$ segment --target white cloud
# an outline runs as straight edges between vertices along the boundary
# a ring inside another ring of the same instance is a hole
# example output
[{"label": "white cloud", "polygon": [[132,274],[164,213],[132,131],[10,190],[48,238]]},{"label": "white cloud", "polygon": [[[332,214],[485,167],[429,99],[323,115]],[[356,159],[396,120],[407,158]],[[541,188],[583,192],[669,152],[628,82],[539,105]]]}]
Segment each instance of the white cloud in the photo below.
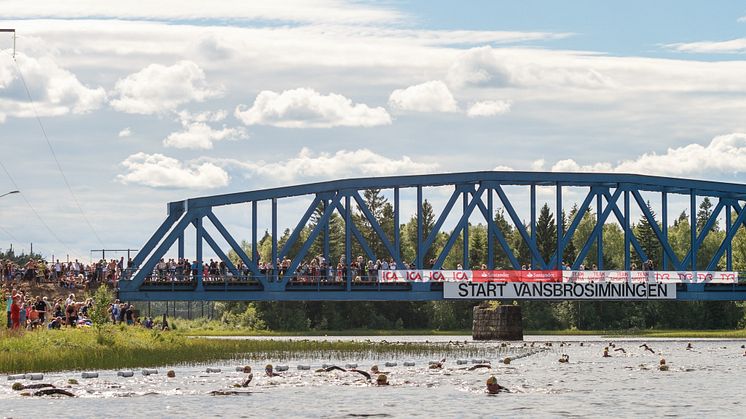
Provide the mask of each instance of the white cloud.
[{"label": "white cloud", "polygon": [[739,22],[746,22],[746,16],[743,16],[739,18],[736,20]]},{"label": "white cloud", "polygon": [[468,109],[467,114],[470,117],[486,117],[498,115],[506,113],[510,111],[512,104],[510,101],[504,100],[498,100],[496,101],[492,100],[490,101],[483,101],[475,103]]},{"label": "white cloud", "polygon": [[665,47],[679,52],[690,53],[723,54],[741,54],[746,53],[746,38],[739,38],[725,41],[704,41],[688,43],[677,43],[664,45]]},{"label": "white cloud", "polygon": [[614,87],[617,83],[609,76],[585,60],[595,55],[580,52],[546,51],[540,56],[535,51],[515,49],[495,49],[488,46],[467,49],[449,68],[447,78],[449,83],[456,86],[506,87],[510,86],[531,87],[546,85],[554,87],[595,89]]},{"label": "white cloud", "polygon": [[183,130],[169,134],[164,140],[162,144],[166,147],[197,149],[213,149],[213,142],[229,139],[241,139],[249,137],[244,128],[229,128],[223,125],[222,129],[214,129],[203,122],[190,122],[185,125]]},{"label": "white cloud", "polygon": [[268,125],[287,128],[328,128],[338,126],[356,126],[367,127],[391,124],[391,117],[383,107],[370,107],[364,104],[355,104],[349,99],[341,95],[332,93],[324,96],[312,89],[304,88],[298,88],[278,93],[266,90],[259,93],[251,107],[240,105],[235,109],[235,116],[247,125]]},{"label": "white cloud", "polygon": [[443,81],[433,80],[421,84],[410,86],[404,89],[398,89],[393,91],[389,98],[389,106],[396,110],[405,111],[428,112],[455,112],[459,111],[458,105],[452,94]]},{"label": "white cloud", "polygon": [[148,154],[141,152],[128,156],[121,164],[129,171],[125,174],[121,174],[117,178],[122,184],[134,184],[157,188],[175,188],[208,189],[226,186],[231,178],[225,170],[209,162],[191,162],[183,163],[173,158],[158,154]]},{"label": "white cloud", "polygon": [[118,133],[118,137],[123,138],[130,137],[132,133],[130,127],[128,127],[123,129]]},{"label": "white cloud", "polygon": [[207,124],[207,122],[218,122],[224,120],[227,115],[227,111],[223,110],[209,111],[194,114],[187,111],[181,111],[177,113],[179,119],[182,126],[182,130],[168,135],[163,141],[164,147],[170,147],[186,149],[212,149],[214,141],[229,140],[235,140],[249,138],[246,131],[243,127],[231,128],[224,126],[220,129],[216,129]]},{"label": "white cloud", "polygon": [[17,18],[97,18],[163,20],[211,20],[218,19],[222,21],[245,20],[272,20],[317,23],[324,22],[375,23],[396,22],[403,18],[402,14],[392,9],[367,5],[341,0],[285,0],[281,2],[249,2],[241,0],[222,0],[218,2],[205,2],[201,0],[163,0],[156,2],[145,0],[130,0],[126,2],[104,2],[96,0],[68,0],[64,2],[38,0],[31,2],[23,0],[4,0],[0,5],[0,15]]},{"label": "white cloud", "polygon": [[165,66],[158,64],[152,64],[139,71],[117,81],[114,90],[118,97],[110,102],[113,107],[121,112],[140,114],[153,114],[171,111],[183,104],[194,101],[200,102],[206,99],[221,95],[221,90],[207,85],[204,72],[195,62],[184,60],[170,66]]},{"label": "white cloud", "polygon": [[349,150],[340,150],[333,154],[329,153],[315,153],[309,149],[304,147],[297,155],[286,160],[275,162],[243,162],[235,160],[211,160],[218,164],[235,167],[245,172],[247,177],[262,177],[273,183],[285,183],[298,181],[325,180],[363,176],[379,176],[399,174],[417,174],[435,171],[440,166],[436,163],[417,162],[406,156],[392,157],[378,154],[368,149]]},{"label": "white cloud", "polygon": [[496,171],[513,171],[515,170],[511,167],[503,165],[500,165],[496,166],[491,170]]},{"label": "white cloud", "polygon": [[746,133],[733,133],[714,137],[708,145],[690,144],[682,147],[670,148],[664,154],[646,153],[635,159],[625,160],[615,164],[604,162],[582,165],[571,159],[561,160],[552,166],[552,171],[612,172],[672,176],[688,176],[700,174],[706,174],[710,176],[718,174],[731,174],[743,173],[746,167]]},{"label": "white cloud", "polygon": [[[7,116],[20,117],[49,116],[58,116],[71,113],[76,114],[84,114],[99,108],[106,99],[106,93],[102,87],[90,88],[81,83],[73,73],[59,66],[53,58],[48,56],[40,57],[31,57],[21,53],[16,53],[17,67],[10,57],[10,52],[6,49],[0,57],[0,122],[4,121]],[[27,93],[23,83],[24,79],[34,103],[29,102]],[[23,77],[19,77],[19,70]]]}]

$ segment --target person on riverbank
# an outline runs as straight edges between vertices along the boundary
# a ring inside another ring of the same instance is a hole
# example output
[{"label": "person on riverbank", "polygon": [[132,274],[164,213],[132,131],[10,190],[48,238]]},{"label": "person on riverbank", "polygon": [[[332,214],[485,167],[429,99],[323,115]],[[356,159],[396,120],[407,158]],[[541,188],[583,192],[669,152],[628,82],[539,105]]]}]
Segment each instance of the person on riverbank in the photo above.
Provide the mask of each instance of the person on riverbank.
[{"label": "person on riverbank", "polygon": [[11,309],[13,302],[12,296],[16,294],[16,289],[12,289],[12,291],[11,292],[7,294],[6,303],[6,310],[7,328],[10,329],[12,328],[11,311]]},{"label": "person on riverbank", "polygon": [[13,294],[11,297],[10,315],[11,323],[11,329],[16,330],[20,329],[20,296],[17,294]]}]

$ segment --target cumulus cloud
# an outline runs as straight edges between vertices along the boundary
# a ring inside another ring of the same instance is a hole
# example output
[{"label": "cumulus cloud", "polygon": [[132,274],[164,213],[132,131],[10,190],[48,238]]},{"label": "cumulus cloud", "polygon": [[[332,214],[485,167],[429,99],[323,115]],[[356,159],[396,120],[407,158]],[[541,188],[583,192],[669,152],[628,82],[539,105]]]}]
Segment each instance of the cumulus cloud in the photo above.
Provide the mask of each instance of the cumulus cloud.
[{"label": "cumulus cloud", "polygon": [[741,54],[746,53],[746,38],[739,38],[735,39],[722,41],[704,41],[688,43],[677,43],[664,45],[667,48],[675,51],[687,53],[725,54]]},{"label": "cumulus cloud", "polygon": [[552,166],[552,171],[612,172],[672,176],[687,176],[701,174],[734,174],[743,172],[746,167],[746,133],[732,133],[715,137],[708,145],[690,144],[682,147],[670,148],[664,154],[646,153],[635,159],[625,160],[615,164],[604,162],[582,165],[571,159],[559,161]]},{"label": "cumulus cloud", "polygon": [[309,149],[304,147],[297,155],[285,160],[274,162],[245,162],[234,160],[212,160],[217,163],[236,168],[245,172],[246,176],[251,178],[256,177],[265,178],[272,182],[278,182],[285,183],[289,182],[356,177],[357,176],[379,176],[399,174],[415,174],[435,171],[439,167],[437,163],[417,162],[406,156],[385,156],[374,152],[368,149],[348,150],[341,150],[334,153],[315,153]]},{"label": "cumulus cloud", "polygon": [[497,49],[487,46],[466,50],[453,62],[448,71],[447,80],[453,86],[506,87],[512,86],[525,87],[543,86],[579,88],[600,88],[613,87],[617,84],[611,77],[582,61],[580,53],[571,54],[563,53],[548,53],[543,57],[538,57],[529,51]]},{"label": "cumulus cloud", "polygon": [[182,126],[182,130],[169,134],[163,141],[164,147],[169,147],[187,149],[213,149],[213,142],[224,140],[234,140],[248,138],[248,135],[245,129],[241,127],[234,128],[223,125],[221,129],[215,129],[206,122],[218,122],[223,120],[227,117],[227,112],[222,110],[192,114],[187,111],[182,111],[177,114]]},{"label": "cumulus cloud", "polygon": [[148,154],[141,152],[128,156],[121,164],[129,171],[117,177],[121,183],[141,185],[156,188],[175,188],[208,189],[226,186],[229,182],[230,178],[227,172],[213,163],[205,162],[190,162],[182,163],[176,159],[159,154]]},{"label": "cumulus cloud", "polygon": [[312,89],[304,88],[298,88],[277,93],[272,91],[263,91],[259,93],[251,107],[240,105],[235,109],[235,116],[247,125],[268,125],[287,128],[327,128],[339,126],[358,126],[367,127],[391,124],[391,117],[383,107],[370,107],[364,104],[355,104],[349,99],[341,95],[332,93],[327,95],[323,95]]},{"label": "cumulus cloud", "polygon": [[496,166],[491,170],[496,171],[513,171],[515,170],[511,167],[503,165],[500,165]]},{"label": "cumulus cloud", "polygon": [[229,128],[223,125],[222,129],[215,129],[203,122],[190,122],[185,125],[183,130],[169,134],[163,141],[163,145],[167,147],[195,149],[213,149],[213,142],[229,139],[240,139],[249,137],[243,128]]},{"label": "cumulus cloud", "polygon": [[433,80],[421,84],[410,86],[404,89],[398,89],[393,91],[389,98],[389,106],[394,109],[402,111],[431,112],[455,112],[459,111],[458,105],[452,94],[444,82],[437,80]]},{"label": "cumulus cloud", "polygon": [[137,114],[155,114],[173,110],[183,104],[194,101],[199,102],[221,94],[221,89],[212,87],[207,84],[204,71],[195,63],[191,61],[185,60],[170,66],[152,64],[137,72],[117,81],[114,90],[116,97],[110,103],[115,109],[123,112]]},{"label": "cumulus cloud", "polygon": [[[16,58],[18,69],[14,68],[14,64],[9,57],[10,52],[6,50],[8,57],[0,56],[0,122],[5,120],[6,116],[21,117],[48,116],[58,116],[71,113],[76,114],[84,114],[99,108],[107,98],[103,87],[89,88],[79,81],[75,74],[59,66],[52,57],[31,57],[21,53],[17,53]],[[23,83],[24,79],[34,102],[30,103]],[[23,74],[23,78],[18,74]]]},{"label": "cumulus cloud", "polygon": [[118,133],[118,137],[123,138],[130,137],[132,133],[130,127],[128,127],[123,129]]},{"label": "cumulus cloud", "polygon": [[501,100],[495,101],[483,101],[474,103],[467,111],[467,115],[470,117],[486,117],[498,115],[506,113],[510,111],[512,105],[511,101]]}]

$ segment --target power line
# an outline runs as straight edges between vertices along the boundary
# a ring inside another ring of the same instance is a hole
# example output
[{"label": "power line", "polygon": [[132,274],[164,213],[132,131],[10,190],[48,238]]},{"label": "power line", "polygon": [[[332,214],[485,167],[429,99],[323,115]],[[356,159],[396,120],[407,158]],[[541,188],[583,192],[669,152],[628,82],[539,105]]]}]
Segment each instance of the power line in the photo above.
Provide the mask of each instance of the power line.
[{"label": "power line", "polygon": [[22,82],[36,120],[40,128],[44,138],[54,160],[66,186],[73,200],[80,212],[84,220],[96,238],[99,243],[103,246],[103,242],[95,229],[89,220],[84,211],[72,189],[72,188],[65,174],[49,139],[43,124],[36,110],[35,104],[20,68],[15,58],[13,58],[13,62]]},{"label": "power line", "polygon": [[[64,246],[63,242],[54,232],[39,214],[36,210],[32,205],[23,192],[20,193],[20,194],[28,206],[41,223],[46,229],[50,234],[50,235],[56,239],[58,243]],[[20,189],[15,181],[2,162],[0,160],[0,166],[7,176],[13,185],[15,189],[19,190]]]},{"label": "power line", "polygon": [[12,241],[17,242],[18,240],[7,230],[1,226],[0,227],[0,231],[1,231],[7,235]]}]

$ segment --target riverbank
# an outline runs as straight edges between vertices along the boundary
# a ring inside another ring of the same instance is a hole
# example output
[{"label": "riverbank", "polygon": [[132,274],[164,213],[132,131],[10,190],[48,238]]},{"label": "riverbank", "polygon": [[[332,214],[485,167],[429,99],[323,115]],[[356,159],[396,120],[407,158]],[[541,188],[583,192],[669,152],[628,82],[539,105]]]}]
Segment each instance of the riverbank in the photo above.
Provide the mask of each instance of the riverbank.
[{"label": "riverbank", "polygon": [[[245,330],[204,330],[194,329],[181,334],[185,336],[206,336],[215,337],[248,336],[271,337],[296,336],[439,336],[471,336],[471,330],[449,330],[445,331],[439,330],[415,329],[396,330],[356,329],[333,331],[272,331],[243,329]],[[619,331],[597,330],[584,330],[532,331],[524,331],[525,336],[577,336],[628,337],[675,338],[712,338],[735,339],[746,339],[746,330],[629,330]]]},{"label": "riverbank", "polygon": [[[195,338],[172,332],[163,332],[134,327],[120,326],[107,326],[100,331],[93,328],[86,328],[55,330],[42,330],[13,334],[5,330],[0,331],[0,373],[17,373],[71,370],[87,370],[156,367],[168,365],[192,364],[223,360],[244,360],[289,359],[305,356],[328,358],[355,358],[383,354],[392,355],[429,355],[440,354],[450,349],[441,344],[430,343],[366,342],[362,341],[284,340],[262,339],[249,340],[205,339]],[[479,348],[458,348],[458,352],[467,355],[479,352]]]},{"label": "riverbank", "polygon": [[[174,320],[177,333],[187,336],[263,336],[267,337],[280,336],[441,336],[471,336],[471,329],[442,330],[424,329],[356,329],[334,330],[259,330],[236,327],[215,321],[193,320]],[[643,330],[639,329],[619,330],[587,330],[566,329],[562,330],[525,330],[524,335],[547,336],[585,336],[631,337],[672,338],[724,338],[733,339],[746,338],[746,329],[730,330],[661,329]]]}]

